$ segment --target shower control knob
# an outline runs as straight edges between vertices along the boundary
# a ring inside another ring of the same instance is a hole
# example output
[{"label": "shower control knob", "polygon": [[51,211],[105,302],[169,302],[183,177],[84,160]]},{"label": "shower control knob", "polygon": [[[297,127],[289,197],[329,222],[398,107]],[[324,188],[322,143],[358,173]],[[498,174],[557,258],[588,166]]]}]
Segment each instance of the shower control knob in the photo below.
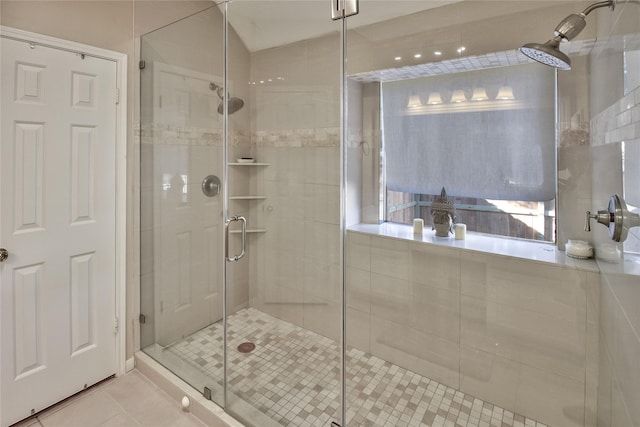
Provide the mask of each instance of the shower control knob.
[{"label": "shower control knob", "polygon": [[8,257],[8,251],[4,248],[0,248],[0,262],[4,262]]},{"label": "shower control knob", "polygon": [[625,202],[618,194],[611,196],[607,210],[599,210],[597,214],[593,214],[589,211],[586,212],[586,218],[585,231],[590,231],[590,219],[595,219],[600,223],[608,227],[611,239],[617,242],[622,242],[626,239],[629,229],[633,227],[640,226],[640,215],[629,211]]}]

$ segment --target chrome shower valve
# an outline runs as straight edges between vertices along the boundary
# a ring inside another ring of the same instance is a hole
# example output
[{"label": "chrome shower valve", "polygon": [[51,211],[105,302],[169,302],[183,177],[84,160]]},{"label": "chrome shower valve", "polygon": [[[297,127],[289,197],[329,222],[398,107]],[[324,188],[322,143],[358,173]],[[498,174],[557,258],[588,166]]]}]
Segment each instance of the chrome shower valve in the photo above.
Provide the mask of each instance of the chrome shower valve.
[{"label": "chrome shower valve", "polygon": [[617,242],[623,242],[626,238],[628,234],[628,230],[633,227],[640,226],[640,215],[629,211],[625,202],[618,194],[611,196],[607,210],[599,210],[595,215],[588,211],[586,213],[585,231],[591,231],[590,224],[590,220],[594,219],[599,223],[608,227],[611,239]]}]

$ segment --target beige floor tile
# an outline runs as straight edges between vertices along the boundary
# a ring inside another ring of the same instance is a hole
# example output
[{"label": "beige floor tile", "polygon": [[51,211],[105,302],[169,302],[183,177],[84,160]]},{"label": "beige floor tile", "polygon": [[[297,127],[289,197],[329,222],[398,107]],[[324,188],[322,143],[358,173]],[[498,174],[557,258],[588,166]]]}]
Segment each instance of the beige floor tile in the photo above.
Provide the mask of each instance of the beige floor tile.
[{"label": "beige floor tile", "polygon": [[43,419],[50,416],[54,413],[59,411],[76,402],[80,399],[85,398],[94,393],[100,388],[96,385],[85,390],[54,405],[44,410],[38,414],[37,419],[41,421]]},{"label": "beige floor tile", "polygon": [[139,427],[142,425],[135,420],[135,419],[130,416],[126,414],[122,413],[115,416],[111,418],[98,427]]},{"label": "beige floor tile", "polygon": [[107,381],[61,403],[42,413],[36,418],[25,421],[13,427],[168,427],[207,427],[201,421],[190,413],[182,411],[180,405],[140,373],[134,370],[129,374]]},{"label": "beige floor tile", "polygon": [[110,419],[120,414],[123,414],[123,410],[119,406],[113,399],[101,390],[99,389],[88,395],[80,395],[75,398],[68,401],[66,406],[54,412],[45,414],[38,418],[44,427],[88,427],[99,426]]},{"label": "beige floor tile", "polygon": [[126,414],[140,426],[159,427],[163,426],[180,427],[204,427],[204,424],[190,413],[182,411],[178,403],[173,400],[145,377],[136,370],[126,375],[116,379],[104,385],[104,392],[112,398]]}]

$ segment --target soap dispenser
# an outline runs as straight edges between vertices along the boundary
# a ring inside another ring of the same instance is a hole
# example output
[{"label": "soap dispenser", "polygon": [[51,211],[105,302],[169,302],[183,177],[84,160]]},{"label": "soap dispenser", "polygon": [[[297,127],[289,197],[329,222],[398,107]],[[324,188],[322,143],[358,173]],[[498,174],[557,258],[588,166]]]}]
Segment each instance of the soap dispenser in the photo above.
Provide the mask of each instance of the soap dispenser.
[{"label": "soap dispenser", "polygon": [[640,215],[629,211],[625,202],[619,195],[612,195],[609,201],[608,209],[604,210],[599,210],[595,215],[588,211],[586,213],[585,231],[591,231],[590,226],[590,219],[596,219],[597,222],[608,227],[611,239],[617,242],[622,242],[626,239],[629,229],[633,227],[640,226]]}]

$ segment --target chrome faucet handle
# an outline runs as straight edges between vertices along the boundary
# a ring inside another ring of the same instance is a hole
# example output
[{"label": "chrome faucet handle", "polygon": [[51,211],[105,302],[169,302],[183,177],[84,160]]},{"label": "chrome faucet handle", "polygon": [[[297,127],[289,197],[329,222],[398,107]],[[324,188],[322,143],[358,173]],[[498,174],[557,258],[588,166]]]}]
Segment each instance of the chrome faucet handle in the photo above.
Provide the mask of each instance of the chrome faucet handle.
[{"label": "chrome faucet handle", "polygon": [[591,231],[590,223],[590,219],[595,219],[599,223],[609,227],[610,223],[614,221],[614,218],[609,210],[600,210],[595,214],[593,214],[589,211],[586,212],[586,220],[584,230],[587,231]]},{"label": "chrome faucet handle", "polygon": [[586,211],[586,219],[584,229],[584,231],[591,232],[590,221],[591,218],[596,219],[597,219],[597,215],[595,214],[591,214],[591,212],[590,211]]}]

